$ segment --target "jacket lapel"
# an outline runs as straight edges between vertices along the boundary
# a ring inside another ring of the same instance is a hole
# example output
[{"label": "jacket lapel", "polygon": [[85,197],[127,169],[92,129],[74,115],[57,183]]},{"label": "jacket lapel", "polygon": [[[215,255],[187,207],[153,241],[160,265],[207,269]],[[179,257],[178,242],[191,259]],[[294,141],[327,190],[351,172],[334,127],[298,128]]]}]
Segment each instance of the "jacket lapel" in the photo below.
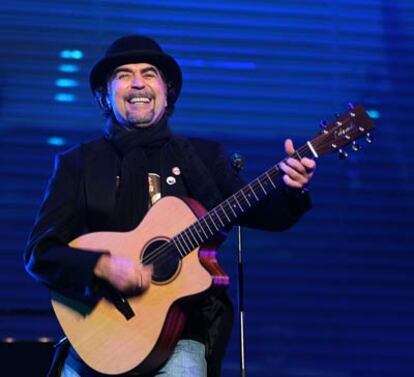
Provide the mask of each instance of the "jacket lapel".
[{"label": "jacket lapel", "polygon": [[101,138],[91,143],[81,145],[82,150],[85,185],[85,189],[86,205],[88,209],[88,221],[91,231],[108,227],[109,214],[113,213],[115,206],[116,194],[118,182],[117,177],[119,174],[119,158],[115,151],[105,139]]},{"label": "jacket lapel", "polygon": [[209,210],[213,208],[223,200],[223,198],[218,188],[206,166],[199,156],[192,144],[188,139],[180,137],[174,137],[169,144],[170,152],[176,156],[183,174],[183,180],[188,190],[189,196],[195,199],[204,205]]}]

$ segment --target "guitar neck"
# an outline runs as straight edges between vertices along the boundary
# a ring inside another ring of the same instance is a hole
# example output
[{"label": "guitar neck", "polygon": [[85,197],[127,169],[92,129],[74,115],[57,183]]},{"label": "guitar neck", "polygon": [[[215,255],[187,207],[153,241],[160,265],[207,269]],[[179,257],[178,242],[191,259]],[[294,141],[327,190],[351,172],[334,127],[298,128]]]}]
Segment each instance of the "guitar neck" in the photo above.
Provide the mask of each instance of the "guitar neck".
[{"label": "guitar neck", "polygon": [[[280,181],[277,179],[280,174],[280,170],[277,163],[258,177],[211,210],[204,216],[190,226],[174,237],[171,241],[177,249],[181,257],[184,257],[197,247],[203,244],[224,229],[235,222],[241,215],[260,202],[278,187]],[[305,157],[316,156],[312,151],[312,146],[309,142],[297,150],[293,153],[292,157],[299,159]]]},{"label": "guitar neck", "polygon": [[[262,200],[271,192],[278,187],[280,170],[277,164],[271,168],[207,213],[207,214],[177,235],[171,241],[182,258],[193,250],[207,241],[231,224],[244,213]],[[362,105],[351,106],[349,111],[337,116],[336,120],[324,125],[323,130],[314,138],[293,153],[292,157],[299,159],[306,157],[317,158],[325,153],[342,152],[341,148],[352,143],[355,150],[360,149],[354,141],[366,134],[368,143],[372,141],[369,133],[375,126]]]}]

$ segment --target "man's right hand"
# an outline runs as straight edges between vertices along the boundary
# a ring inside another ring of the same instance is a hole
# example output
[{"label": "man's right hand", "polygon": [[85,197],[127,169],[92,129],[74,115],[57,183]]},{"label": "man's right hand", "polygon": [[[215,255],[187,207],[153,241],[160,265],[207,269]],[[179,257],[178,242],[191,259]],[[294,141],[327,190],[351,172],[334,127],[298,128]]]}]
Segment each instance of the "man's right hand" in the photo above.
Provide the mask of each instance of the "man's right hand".
[{"label": "man's right hand", "polygon": [[99,259],[95,267],[94,272],[96,276],[109,282],[114,288],[123,293],[128,293],[140,291],[143,291],[149,288],[153,271],[152,265],[146,266],[127,257],[104,254]]}]

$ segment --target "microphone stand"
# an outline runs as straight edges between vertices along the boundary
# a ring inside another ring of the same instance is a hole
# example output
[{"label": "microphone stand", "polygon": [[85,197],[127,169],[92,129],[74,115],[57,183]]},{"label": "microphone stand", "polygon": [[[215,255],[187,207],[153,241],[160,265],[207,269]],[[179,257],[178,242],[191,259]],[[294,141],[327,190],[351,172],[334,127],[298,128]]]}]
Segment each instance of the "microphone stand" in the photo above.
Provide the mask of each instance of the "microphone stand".
[{"label": "microphone stand", "polygon": [[239,315],[240,325],[240,373],[241,377],[246,377],[245,351],[245,345],[244,322],[244,284],[243,286],[244,279],[242,257],[242,228],[239,224],[238,229],[238,288]]},{"label": "microphone stand", "polygon": [[[242,228],[239,224],[237,227],[238,232],[238,295],[239,317],[240,343],[240,377],[246,377],[245,349],[244,316],[244,274],[243,270],[242,247]],[[232,156],[232,164],[234,169],[238,172],[242,170],[244,166],[244,160],[243,156],[238,153],[234,153]]]}]

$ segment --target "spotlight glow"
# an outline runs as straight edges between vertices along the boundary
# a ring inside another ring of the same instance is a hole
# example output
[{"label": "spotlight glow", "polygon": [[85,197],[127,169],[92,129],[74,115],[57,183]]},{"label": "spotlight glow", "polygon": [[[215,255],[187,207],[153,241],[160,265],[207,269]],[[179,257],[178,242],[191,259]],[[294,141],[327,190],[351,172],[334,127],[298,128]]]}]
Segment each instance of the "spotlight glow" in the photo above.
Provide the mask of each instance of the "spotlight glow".
[{"label": "spotlight glow", "polygon": [[74,73],[79,71],[79,67],[77,65],[73,64],[60,64],[58,68],[58,69],[60,72],[69,73]]},{"label": "spotlight glow", "polygon": [[367,110],[367,112],[370,118],[373,119],[379,119],[381,116],[380,112],[376,110],[372,109],[368,109],[370,110]]},{"label": "spotlight glow", "polygon": [[76,100],[76,96],[72,94],[68,93],[57,93],[54,97],[55,101],[60,102],[73,102]]},{"label": "spotlight glow", "polygon": [[64,138],[56,136],[52,136],[47,139],[47,144],[54,146],[62,146],[66,144],[66,140]]},{"label": "spotlight glow", "polygon": [[82,51],[78,50],[62,50],[60,53],[60,57],[64,59],[73,59],[77,60],[82,59],[84,55]]},{"label": "spotlight glow", "polygon": [[62,78],[60,78],[55,81],[55,85],[58,87],[68,88],[71,87],[77,87],[78,85],[78,81],[74,79]]}]

